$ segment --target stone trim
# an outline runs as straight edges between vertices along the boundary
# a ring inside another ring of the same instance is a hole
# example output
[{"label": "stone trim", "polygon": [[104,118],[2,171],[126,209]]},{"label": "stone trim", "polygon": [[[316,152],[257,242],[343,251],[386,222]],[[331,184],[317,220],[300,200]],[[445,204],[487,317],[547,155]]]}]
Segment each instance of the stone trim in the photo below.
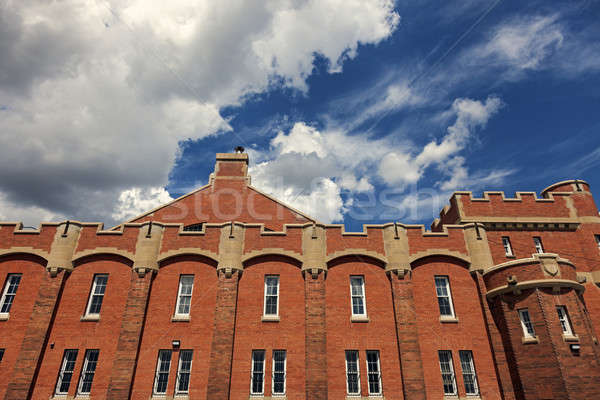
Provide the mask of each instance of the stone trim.
[{"label": "stone trim", "polygon": [[73,255],[72,262],[75,263],[86,257],[93,255],[107,254],[120,256],[127,259],[133,263],[135,258],[134,254],[128,251],[120,249],[113,247],[97,247],[93,249],[89,249],[78,252]]},{"label": "stone trim", "polygon": [[589,183],[583,180],[579,179],[573,179],[569,180],[566,180],[555,183],[547,187],[540,192],[541,195],[543,195],[547,192],[553,189],[553,188],[567,184],[574,184],[578,183],[587,185],[589,188]]},{"label": "stone trim", "polygon": [[377,252],[364,249],[354,249],[349,249],[337,251],[325,257],[325,263],[328,264],[336,259],[347,256],[355,256],[359,257],[362,256],[371,258],[377,260],[382,263],[384,267],[388,264],[387,258],[383,255]]},{"label": "stone trim", "polygon": [[28,254],[37,256],[42,258],[46,261],[48,261],[49,253],[43,250],[32,248],[34,247],[14,247],[7,249],[0,249],[0,257],[8,255],[19,254]]},{"label": "stone trim", "polygon": [[526,264],[542,263],[542,259],[555,259],[557,263],[564,264],[569,266],[575,268],[573,263],[567,259],[561,258],[558,254],[552,253],[534,253],[531,258],[526,258],[511,260],[491,267],[483,271],[483,275],[498,271],[502,269]]},{"label": "stone trim", "polygon": [[219,256],[215,253],[209,250],[205,250],[198,248],[178,248],[180,249],[170,250],[159,254],[157,258],[157,263],[160,268],[160,264],[166,261],[171,258],[183,255],[193,255],[202,256],[208,258],[217,263],[219,262]]},{"label": "stone trim", "polygon": [[429,249],[417,253],[410,256],[408,261],[410,265],[422,259],[427,257],[438,256],[444,256],[458,259],[470,265],[471,263],[471,259],[470,257],[459,252],[445,249]]},{"label": "stone trim", "polygon": [[523,290],[534,288],[543,287],[559,288],[568,287],[572,288],[582,293],[586,289],[583,285],[571,280],[563,279],[541,279],[537,280],[533,280],[518,282],[513,285],[506,285],[495,288],[487,292],[487,298],[491,299],[499,295],[510,293],[514,292],[518,294]]},{"label": "stone trim", "polygon": [[263,249],[251,251],[242,255],[241,260],[242,264],[243,264],[255,258],[263,256],[273,255],[277,255],[291,258],[303,265],[303,259],[302,255],[296,252],[279,248],[263,248]]}]

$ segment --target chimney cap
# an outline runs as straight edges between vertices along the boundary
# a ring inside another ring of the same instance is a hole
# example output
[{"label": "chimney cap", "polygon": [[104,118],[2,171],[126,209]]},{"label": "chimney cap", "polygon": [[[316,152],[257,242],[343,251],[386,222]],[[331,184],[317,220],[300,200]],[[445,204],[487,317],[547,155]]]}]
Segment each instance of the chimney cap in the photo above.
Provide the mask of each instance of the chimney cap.
[{"label": "chimney cap", "polygon": [[235,149],[235,153],[242,154],[240,153],[244,153],[245,149],[243,146],[236,146]]}]

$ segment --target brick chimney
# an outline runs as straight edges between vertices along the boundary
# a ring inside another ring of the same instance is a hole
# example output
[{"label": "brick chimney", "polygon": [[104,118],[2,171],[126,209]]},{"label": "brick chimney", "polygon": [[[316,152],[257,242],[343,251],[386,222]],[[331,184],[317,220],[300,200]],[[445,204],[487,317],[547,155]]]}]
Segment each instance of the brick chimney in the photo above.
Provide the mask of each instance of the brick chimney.
[{"label": "brick chimney", "polygon": [[244,147],[238,146],[235,153],[217,153],[214,175],[216,179],[225,179],[246,178],[248,174],[248,154],[244,152]]}]

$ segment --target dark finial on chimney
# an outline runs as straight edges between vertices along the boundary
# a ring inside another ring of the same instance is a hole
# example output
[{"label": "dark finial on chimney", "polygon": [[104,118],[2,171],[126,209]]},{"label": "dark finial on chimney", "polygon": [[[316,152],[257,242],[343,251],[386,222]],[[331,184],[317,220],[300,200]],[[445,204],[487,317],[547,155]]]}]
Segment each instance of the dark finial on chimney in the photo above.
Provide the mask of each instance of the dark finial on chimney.
[{"label": "dark finial on chimney", "polygon": [[237,153],[241,153],[240,154],[244,152],[245,150],[243,146],[239,146],[235,147],[235,149],[236,154]]}]

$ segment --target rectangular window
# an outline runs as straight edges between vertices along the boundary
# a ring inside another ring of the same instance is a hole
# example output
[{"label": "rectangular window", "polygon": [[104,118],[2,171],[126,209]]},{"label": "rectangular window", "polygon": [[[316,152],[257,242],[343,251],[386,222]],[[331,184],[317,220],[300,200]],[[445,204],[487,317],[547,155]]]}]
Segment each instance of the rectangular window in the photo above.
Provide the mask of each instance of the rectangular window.
[{"label": "rectangular window", "polygon": [[540,237],[533,237],[533,239],[535,247],[537,253],[544,253],[544,251],[541,239]]},{"label": "rectangular window", "polygon": [[375,351],[371,350],[366,352],[369,393],[371,395],[381,395],[382,391],[381,379],[379,357],[379,351]]},{"label": "rectangular window", "polygon": [[284,395],[286,387],[286,350],[273,350],[273,365],[272,388],[272,395]]},{"label": "rectangular window", "polygon": [[446,316],[453,317],[454,313],[449,282],[449,278],[446,276],[435,276],[435,281],[436,291],[440,313],[441,316]]},{"label": "rectangular window", "polygon": [[563,334],[566,335],[572,336],[574,334],[573,333],[569,319],[566,308],[565,306],[558,306],[556,307]]},{"label": "rectangular window", "polygon": [[81,374],[78,389],[78,394],[89,394],[91,390],[92,384],[94,377],[98,360],[99,354],[99,349],[90,349],[86,350],[84,363]]},{"label": "rectangular window", "polygon": [[1,348],[3,349],[0,349],[0,363],[2,360],[4,355],[5,349]]},{"label": "rectangular window", "polygon": [[596,242],[599,249],[600,249],[600,235],[596,235],[598,234],[594,235],[595,237]]},{"label": "rectangular window", "polygon": [[345,354],[346,360],[347,389],[347,393],[353,395],[360,395],[359,367],[358,352],[357,350],[346,350]]},{"label": "rectangular window", "polygon": [[176,394],[185,394],[189,393],[189,388],[191,372],[193,354],[193,350],[180,350],[176,386]]},{"label": "rectangular window", "polygon": [[352,315],[366,316],[366,311],[364,289],[364,276],[351,276],[350,279],[351,292],[352,310]]},{"label": "rectangular window", "polygon": [[439,358],[442,377],[443,384],[444,394],[449,395],[456,395],[456,381],[453,367],[452,356],[451,351],[447,350],[439,350],[438,353]]},{"label": "rectangular window", "polygon": [[523,331],[525,337],[535,337],[535,333],[533,325],[529,314],[528,309],[520,309],[518,311]]},{"label": "rectangular window", "polygon": [[251,394],[255,395],[264,394],[264,379],[265,357],[265,350],[252,350],[252,364],[251,387]]},{"label": "rectangular window", "polygon": [[478,395],[479,393],[476,374],[473,359],[472,351],[466,350],[460,350],[459,353],[464,383],[465,387],[465,391],[467,395]]},{"label": "rectangular window", "polygon": [[167,387],[170,369],[172,352],[171,350],[159,350],[156,373],[155,377],[154,390],[154,394],[165,394],[167,390]]},{"label": "rectangular window", "polygon": [[190,313],[192,293],[193,289],[194,275],[181,275],[180,277],[178,293],[176,308],[176,315],[189,315]]},{"label": "rectangular window", "polygon": [[9,313],[17,291],[21,278],[22,274],[8,274],[5,283],[4,289],[0,303],[0,313]]},{"label": "rectangular window", "polygon": [[68,392],[73,374],[75,364],[78,352],[78,349],[69,349],[65,350],[62,362],[57,381],[55,392],[58,395],[64,395],[68,394]]},{"label": "rectangular window", "polygon": [[502,241],[506,256],[512,256],[514,255],[509,237],[502,237]]},{"label": "rectangular window", "polygon": [[279,276],[275,275],[266,275],[265,278],[264,301],[264,315],[270,315],[274,316],[278,315],[279,281]]},{"label": "rectangular window", "polygon": [[100,312],[107,283],[108,278],[108,274],[96,274],[94,278],[86,311],[86,315],[96,315],[100,314]]}]

